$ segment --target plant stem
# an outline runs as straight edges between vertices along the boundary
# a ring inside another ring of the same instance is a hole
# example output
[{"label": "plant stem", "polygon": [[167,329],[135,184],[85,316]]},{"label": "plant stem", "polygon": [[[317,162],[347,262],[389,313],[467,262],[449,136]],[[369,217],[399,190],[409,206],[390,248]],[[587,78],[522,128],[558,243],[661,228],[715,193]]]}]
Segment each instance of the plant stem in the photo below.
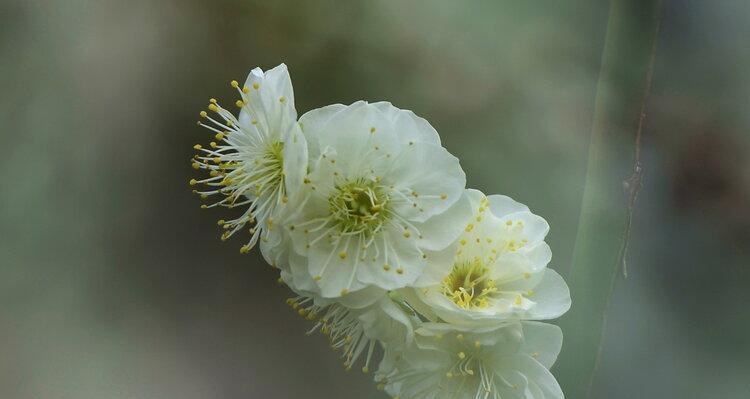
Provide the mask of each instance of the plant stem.
[{"label": "plant stem", "polygon": [[567,397],[571,399],[588,399],[597,368],[609,302],[619,269],[626,273],[625,262],[633,210],[643,175],[640,149],[646,102],[650,89],[656,45],[660,22],[661,0],[611,0],[596,96],[586,180],[571,272],[568,277],[573,303],[571,310],[559,322],[565,334],[565,342],[555,372]]}]

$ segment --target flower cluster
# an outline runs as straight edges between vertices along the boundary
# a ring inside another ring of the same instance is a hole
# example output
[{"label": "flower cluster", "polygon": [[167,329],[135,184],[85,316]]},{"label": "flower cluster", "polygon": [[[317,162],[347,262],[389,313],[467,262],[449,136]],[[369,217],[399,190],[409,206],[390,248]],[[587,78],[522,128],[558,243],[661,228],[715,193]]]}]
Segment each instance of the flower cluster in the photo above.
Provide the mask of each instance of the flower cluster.
[{"label": "flower cluster", "polygon": [[241,233],[247,237],[239,251],[246,253],[257,245],[266,261],[280,270],[280,278],[295,294],[287,303],[312,323],[311,332],[320,330],[343,355],[344,365],[374,372],[376,385],[395,398],[563,398],[563,394],[549,370],[562,345],[560,328],[537,321],[557,318],[570,308],[569,288],[558,274],[547,268],[552,253],[544,240],[549,228],[547,222],[513,199],[465,188],[466,178],[458,160],[443,147],[435,129],[423,118],[385,102],[322,106],[297,118],[291,81],[285,64],[266,71],[252,69],[245,83],[230,82],[240,95],[238,117],[212,98],[199,123],[215,136],[208,146],[194,145],[198,153],[192,158],[192,167],[206,174],[189,182],[206,202],[202,207],[237,208],[236,218],[217,221],[223,230],[222,241]]}]

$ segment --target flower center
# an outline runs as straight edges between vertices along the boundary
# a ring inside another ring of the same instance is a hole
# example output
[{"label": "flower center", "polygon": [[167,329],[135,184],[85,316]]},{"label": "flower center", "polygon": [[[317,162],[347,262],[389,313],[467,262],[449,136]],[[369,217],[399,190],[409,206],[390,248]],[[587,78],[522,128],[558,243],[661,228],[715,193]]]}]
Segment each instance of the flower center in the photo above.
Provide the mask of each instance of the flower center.
[{"label": "flower center", "polygon": [[329,207],[333,218],[340,227],[342,233],[357,233],[373,234],[379,230],[387,219],[388,211],[388,197],[384,193],[381,187],[374,181],[360,178],[335,187],[333,194],[329,198]]},{"label": "flower center", "polygon": [[283,167],[283,152],[284,144],[281,142],[274,142],[265,149],[262,154],[255,159],[253,167],[248,173],[254,186],[254,193],[258,198],[269,190],[280,189],[283,194],[284,189],[283,180],[284,180]]},{"label": "flower center", "polygon": [[466,309],[485,308],[489,306],[489,302],[498,292],[494,282],[489,276],[489,269],[484,266],[480,259],[455,264],[450,274],[443,280],[441,290],[444,295],[460,307]]}]

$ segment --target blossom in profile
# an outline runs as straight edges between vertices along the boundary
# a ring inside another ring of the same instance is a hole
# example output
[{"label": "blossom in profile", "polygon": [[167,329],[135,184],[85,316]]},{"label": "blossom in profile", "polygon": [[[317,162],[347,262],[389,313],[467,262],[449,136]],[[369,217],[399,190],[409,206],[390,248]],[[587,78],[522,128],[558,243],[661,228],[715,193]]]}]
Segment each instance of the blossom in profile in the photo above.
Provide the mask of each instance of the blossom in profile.
[{"label": "blossom in profile", "polygon": [[189,181],[191,185],[205,187],[193,191],[205,199],[213,199],[202,208],[222,207],[241,210],[239,215],[231,219],[222,219],[217,222],[224,230],[222,237],[223,241],[246,228],[250,236],[240,251],[247,252],[260,240],[271,242],[279,239],[274,230],[280,219],[284,217],[286,208],[294,206],[307,166],[307,146],[305,138],[297,122],[293,91],[286,65],[282,64],[265,72],[258,68],[253,69],[242,86],[235,80],[230,85],[238,90],[240,98],[235,104],[240,110],[238,116],[221,106],[215,99],[211,99],[208,105],[209,112],[201,111],[199,124],[209,130],[214,137],[208,145],[195,144],[194,148],[198,152],[192,159],[193,168],[207,173],[206,177]]},{"label": "blossom in profile", "polygon": [[466,190],[474,215],[462,222],[463,234],[459,237],[452,264],[447,268],[442,264],[430,264],[413,288],[412,302],[431,318],[435,318],[462,326],[493,326],[509,319],[545,320],[558,317],[569,309],[571,302],[569,291],[563,279],[554,271],[547,268],[552,253],[544,240],[550,228],[545,220],[529,211],[528,207],[502,195],[487,196],[476,190]]},{"label": "blossom in profile", "polygon": [[553,325],[535,322],[515,322],[490,329],[465,331],[452,325],[441,323],[426,323],[416,331],[414,343],[405,351],[388,351],[375,378],[379,388],[384,389],[394,398],[409,399],[562,399],[563,394],[556,380],[549,370],[558,356],[562,342],[562,334],[559,328]]},{"label": "blossom in profile", "polygon": [[311,111],[299,119],[309,143],[310,171],[304,178],[305,199],[299,211],[286,226],[299,257],[291,257],[290,267],[310,274],[320,296],[331,298],[373,286],[388,290],[404,287],[415,281],[429,262],[437,263],[450,262],[449,258],[436,254],[431,258],[428,252],[439,251],[451,245],[463,229],[459,222],[469,214],[468,202],[462,199],[465,183],[465,175],[457,159],[442,147],[436,131],[423,119],[409,111],[401,110],[388,103],[368,103],[360,101],[349,106],[334,105]]}]

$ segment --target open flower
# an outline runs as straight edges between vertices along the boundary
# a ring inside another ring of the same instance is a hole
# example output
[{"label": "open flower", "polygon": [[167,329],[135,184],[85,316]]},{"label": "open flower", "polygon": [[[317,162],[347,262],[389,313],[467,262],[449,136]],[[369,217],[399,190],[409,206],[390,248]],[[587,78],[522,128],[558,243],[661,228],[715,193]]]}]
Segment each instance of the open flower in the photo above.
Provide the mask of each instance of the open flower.
[{"label": "open flower", "polygon": [[550,227],[544,219],[531,213],[527,207],[505,196],[495,195],[487,197],[477,190],[466,190],[474,215],[462,224],[464,232],[458,239],[458,245],[451,267],[430,264],[415,285],[424,288],[414,288],[414,295],[410,296],[416,308],[421,309],[427,316],[463,326],[492,326],[509,319],[550,319],[558,317],[568,310],[571,302],[568,288],[562,278],[554,271],[546,268],[551,258],[550,247],[543,241]]},{"label": "open flower", "polygon": [[284,213],[284,207],[294,205],[307,165],[307,143],[298,124],[291,82],[286,66],[282,64],[264,73],[259,67],[252,70],[243,86],[236,81],[231,82],[232,87],[236,88],[241,98],[235,102],[240,109],[239,116],[220,106],[215,99],[211,99],[208,108],[214,115],[202,110],[200,114],[203,120],[198,123],[212,132],[215,136],[208,146],[195,145],[198,154],[193,157],[193,168],[206,171],[209,176],[201,180],[191,179],[190,185],[204,184],[208,189],[193,191],[203,198],[218,197],[213,203],[202,205],[203,209],[221,206],[228,208],[242,208],[242,213],[234,219],[217,221],[225,230],[222,236],[223,241],[248,225],[250,237],[240,252],[248,252],[259,240],[270,241],[278,238],[272,235],[276,222]]},{"label": "open flower", "polygon": [[498,328],[468,331],[446,324],[426,324],[416,331],[414,344],[404,351],[388,351],[375,378],[379,386],[395,398],[408,399],[546,399],[564,398],[555,379],[548,370],[557,358],[562,344],[562,333],[557,326],[536,322],[517,322]]},{"label": "open flower", "polygon": [[306,198],[299,211],[286,225],[299,257],[291,257],[290,268],[309,274],[322,297],[338,297],[369,286],[390,290],[409,285],[420,276],[428,261],[438,264],[451,261],[437,254],[431,259],[427,251],[440,251],[452,244],[463,228],[460,223],[471,212],[466,201],[461,201],[466,178],[457,160],[441,146],[437,133],[424,119],[386,103],[357,102],[349,106],[333,105],[312,111],[299,118],[310,144],[311,171],[303,180]]}]

